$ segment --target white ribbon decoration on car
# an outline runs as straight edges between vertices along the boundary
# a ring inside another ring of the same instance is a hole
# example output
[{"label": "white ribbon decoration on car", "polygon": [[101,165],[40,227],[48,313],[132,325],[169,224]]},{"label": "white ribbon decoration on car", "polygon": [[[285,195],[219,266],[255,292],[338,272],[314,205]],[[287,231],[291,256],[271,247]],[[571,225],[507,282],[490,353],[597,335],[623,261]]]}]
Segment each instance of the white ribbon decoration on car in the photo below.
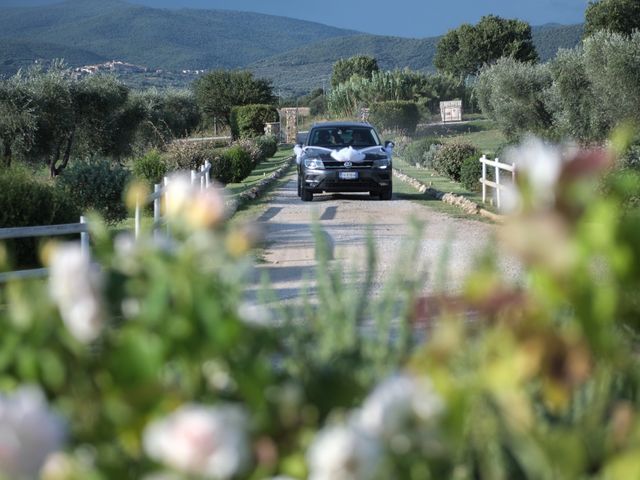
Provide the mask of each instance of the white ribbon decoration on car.
[{"label": "white ribbon decoration on car", "polygon": [[296,145],[294,149],[297,158],[297,162],[299,163],[301,155],[311,150],[315,150],[326,153],[330,153],[331,157],[337,161],[344,162],[348,161],[355,162],[361,162],[365,160],[367,153],[385,153],[391,157],[394,148],[391,146],[385,148],[380,146],[367,147],[359,150],[352,147],[351,146],[340,150],[336,150],[328,148],[316,146],[312,146],[300,147]]}]

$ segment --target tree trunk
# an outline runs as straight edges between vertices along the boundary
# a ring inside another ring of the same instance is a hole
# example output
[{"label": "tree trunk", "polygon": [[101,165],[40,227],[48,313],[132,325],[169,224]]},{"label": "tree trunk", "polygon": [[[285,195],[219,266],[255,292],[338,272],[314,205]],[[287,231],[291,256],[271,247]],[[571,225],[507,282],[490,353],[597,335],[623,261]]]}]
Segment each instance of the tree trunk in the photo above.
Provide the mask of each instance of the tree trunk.
[{"label": "tree trunk", "polygon": [[57,163],[60,157],[61,145],[62,144],[58,144],[56,148],[55,153],[50,159],[49,168],[50,172],[50,176],[51,178],[55,178],[56,177],[58,173],[57,168]]},{"label": "tree trunk", "polygon": [[56,150],[55,158],[52,162],[50,166],[51,176],[53,178],[61,173],[67,166],[69,162],[75,134],[75,128],[66,140],[66,145],[64,154],[62,159],[62,163],[58,166],[57,164],[61,154],[62,144],[59,144]]},{"label": "tree trunk", "polygon": [[11,144],[10,141],[6,140],[3,142],[4,150],[4,165],[7,169],[11,166],[12,156]]}]

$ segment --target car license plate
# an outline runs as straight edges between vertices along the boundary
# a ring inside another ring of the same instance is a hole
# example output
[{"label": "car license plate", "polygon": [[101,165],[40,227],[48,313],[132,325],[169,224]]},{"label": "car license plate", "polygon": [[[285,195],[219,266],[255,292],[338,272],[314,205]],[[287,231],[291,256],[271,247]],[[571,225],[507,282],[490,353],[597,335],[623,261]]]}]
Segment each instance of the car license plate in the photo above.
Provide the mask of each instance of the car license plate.
[{"label": "car license plate", "polygon": [[339,172],[339,178],[343,180],[356,180],[358,177],[358,172],[354,171],[341,171],[343,172]]}]

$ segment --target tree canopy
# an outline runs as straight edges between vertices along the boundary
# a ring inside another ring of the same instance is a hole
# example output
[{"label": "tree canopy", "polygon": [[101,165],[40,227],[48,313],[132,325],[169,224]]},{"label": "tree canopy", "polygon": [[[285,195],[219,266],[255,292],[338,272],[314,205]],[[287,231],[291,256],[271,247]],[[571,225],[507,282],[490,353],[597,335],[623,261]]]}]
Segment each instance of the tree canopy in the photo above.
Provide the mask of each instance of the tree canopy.
[{"label": "tree canopy", "polygon": [[256,79],[250,71],[237,71],[215,70],[204,75],[194,82],[194,89],[197,101],[205,117],[211,122],[222,121],[225,125],[230,125],[230,115],[233,107],[254,104],[274,104],[276,100],[270,81],[263,79]]},{"label": "tree canopy", "polygon": [[339,60],[334,64],[331,84],[334,88],[340,84],[345,82],[355,75],[365,78],[371,78],[373,73],[379,71],[379,67],[376,59],[372,57],[363,55],[361,55]]},{"label": "tree canopy", "polygon": [[604,30],[615,33],[619,33],[629,35],[635,30],[640,29],[640,1],[636,0],[601,0],[596,2],[591,1],[586,9],[585,18],[585,38],[598,31]]},{"label": "tree canopy", "polygon": [[529,62],[538,60],[538,56],[532,40],[532,32],[529,24],[520,20],[506,19],[492,15],[482,17],[477,25],[464,24],[444,35],[438,43],[434,63],[439,70],[458,76],[463,76],[477,74],[483,65],[492,63],[503,57],[509,57],[520,61]]}]

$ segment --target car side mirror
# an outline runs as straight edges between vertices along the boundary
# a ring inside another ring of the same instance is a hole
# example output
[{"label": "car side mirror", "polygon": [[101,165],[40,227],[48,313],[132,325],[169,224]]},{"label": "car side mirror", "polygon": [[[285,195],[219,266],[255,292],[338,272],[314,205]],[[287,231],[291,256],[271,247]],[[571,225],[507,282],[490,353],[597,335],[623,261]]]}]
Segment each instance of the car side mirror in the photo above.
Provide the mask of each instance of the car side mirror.
[{"label": "car side mirror", "polygon": [[385,141],[384,146],[385,144],[385,148],[389,148],[389,147],[393,148],[395,147],[395,143],[392,141]]}]

